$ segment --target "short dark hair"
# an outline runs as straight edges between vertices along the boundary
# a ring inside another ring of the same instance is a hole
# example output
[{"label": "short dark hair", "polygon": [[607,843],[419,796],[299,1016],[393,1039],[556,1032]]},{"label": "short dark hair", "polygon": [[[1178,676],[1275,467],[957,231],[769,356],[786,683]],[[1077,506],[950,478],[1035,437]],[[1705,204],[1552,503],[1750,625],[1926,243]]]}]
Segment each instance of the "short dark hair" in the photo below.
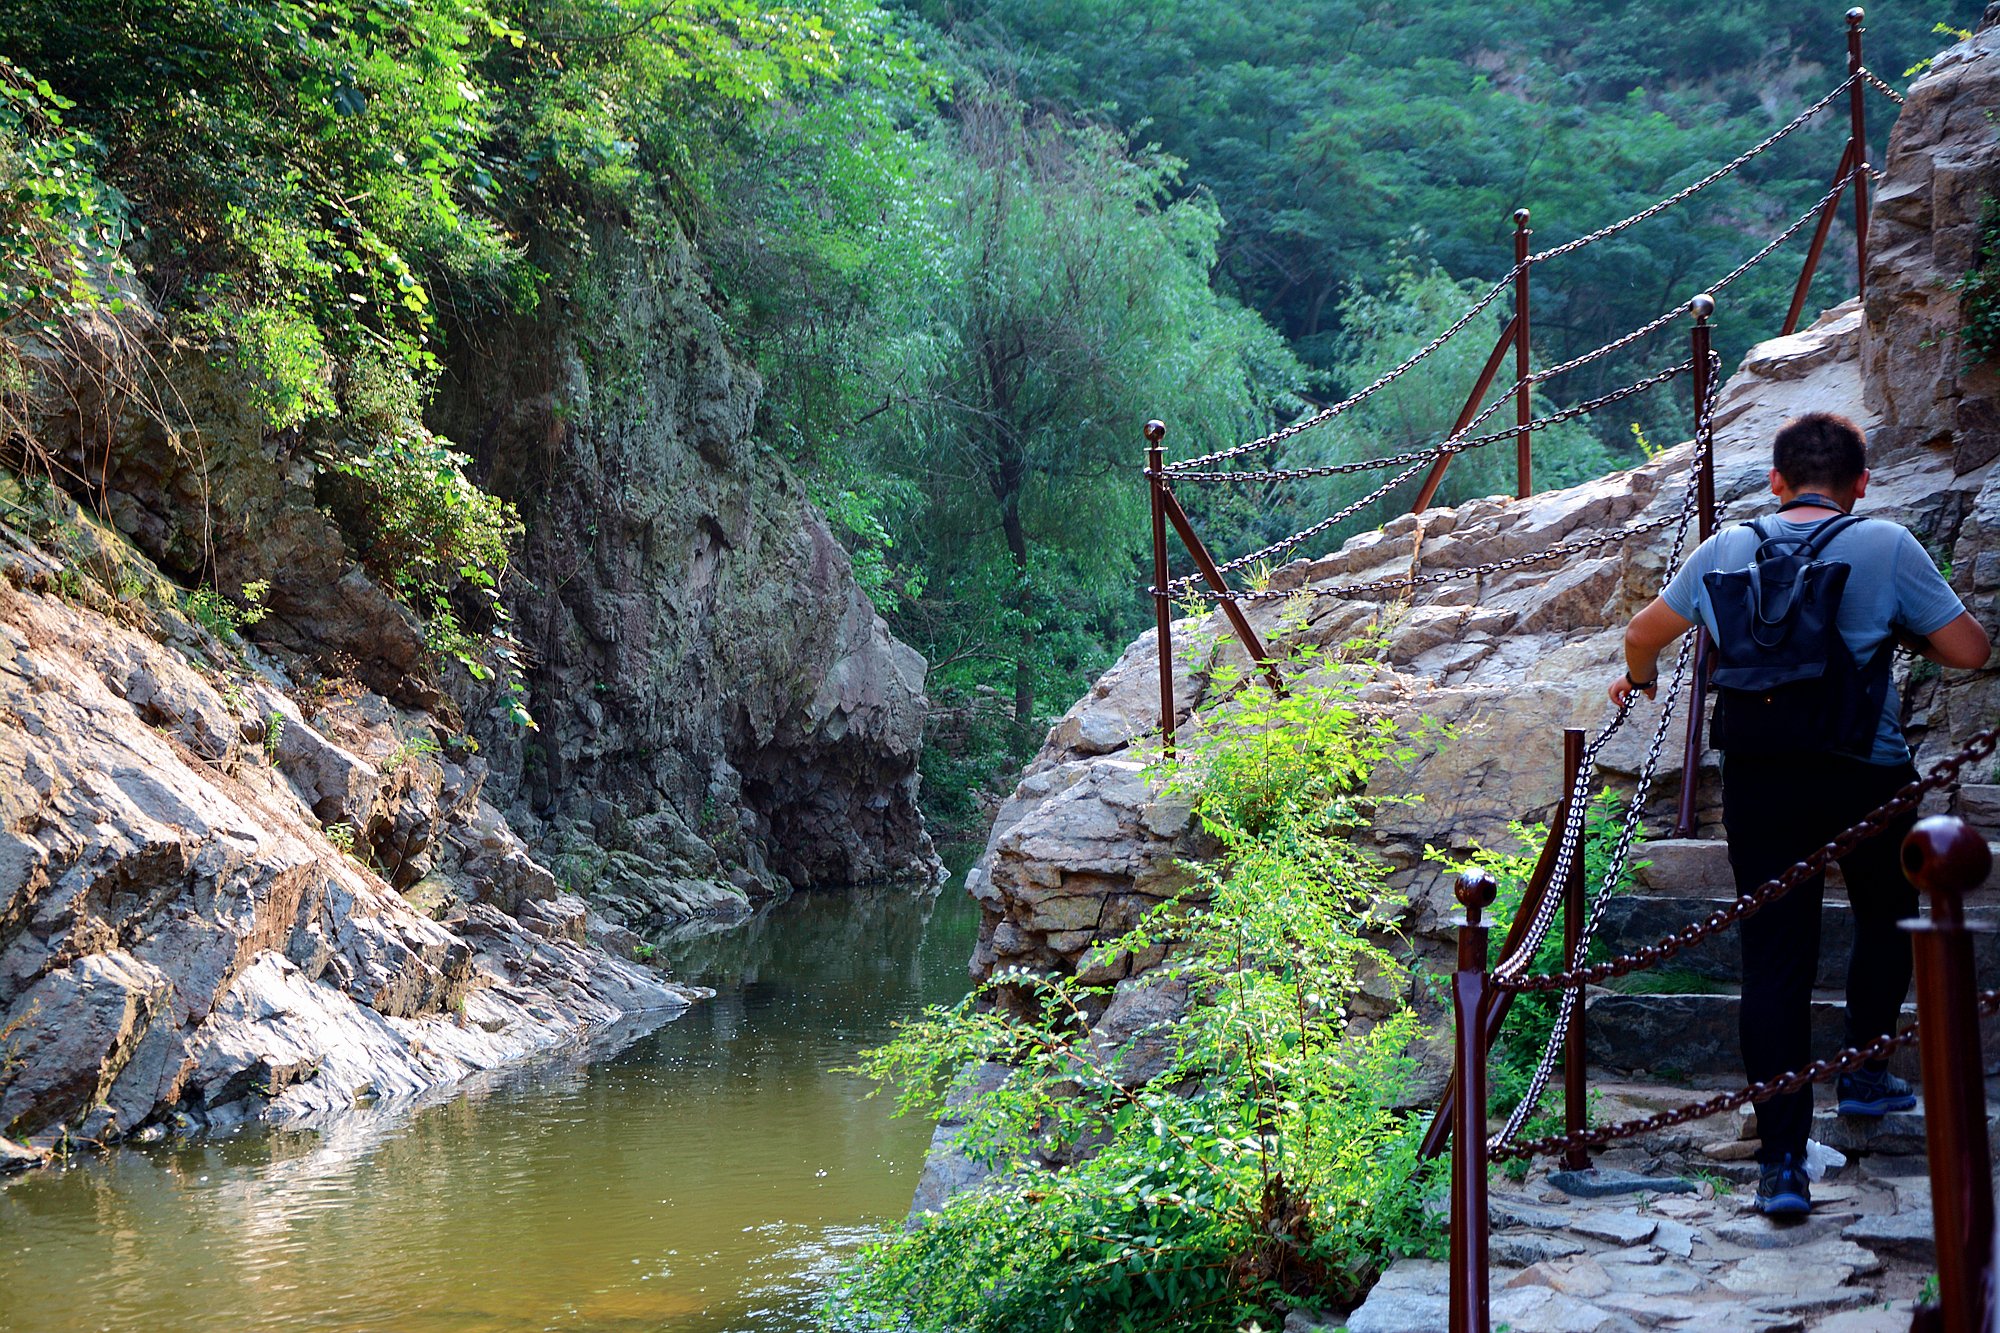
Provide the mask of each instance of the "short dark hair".
[{"label": "short dark hair", "polygon": [[1852,486],[1867,468],[1865,438],[1859,427],[1846,417],[1826,412],[1815,412],[1795,417],[1780,428],[1774,439],[1772,465],[1794,490],[1816,485],[1840,490]]}]

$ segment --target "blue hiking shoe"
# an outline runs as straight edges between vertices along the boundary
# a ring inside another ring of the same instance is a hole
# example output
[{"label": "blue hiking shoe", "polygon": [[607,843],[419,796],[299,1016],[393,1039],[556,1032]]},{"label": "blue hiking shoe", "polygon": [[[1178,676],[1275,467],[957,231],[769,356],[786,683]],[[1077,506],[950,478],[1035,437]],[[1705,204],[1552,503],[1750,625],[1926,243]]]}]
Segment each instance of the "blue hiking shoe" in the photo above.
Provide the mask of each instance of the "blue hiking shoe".
[{"label": "blue hiking shoe", "polygon": [[1756,1211],[1768,1217],[1779,1218],[1798,1218],[1809,1214],[1812,1206],[1808,1179],[1804,1171],[1802,1159],[1796,1154],[1786,1153],[1776,1162],[1763,1164],[1754,1204]]},{"label": "blue hiking shoe", "polygon": [[1886,1068],[1863,1067],[1859,1070],[1841,1076],[1837,1084],[1838,1112],[1843,1115],[1879,1118],[1891,1113],[1912,1110],[1916,1104],[1916,1098],[1908,1082],[1888,1072]]}]

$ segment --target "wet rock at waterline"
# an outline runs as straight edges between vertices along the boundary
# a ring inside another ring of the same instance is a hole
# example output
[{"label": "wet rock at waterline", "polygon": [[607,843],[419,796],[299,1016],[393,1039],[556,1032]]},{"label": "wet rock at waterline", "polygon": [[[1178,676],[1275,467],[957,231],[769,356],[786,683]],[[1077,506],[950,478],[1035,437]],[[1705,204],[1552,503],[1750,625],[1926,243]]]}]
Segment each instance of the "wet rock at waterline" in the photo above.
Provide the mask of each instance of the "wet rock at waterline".
[{"label": "wet rock at waterline", "polygon": [[153,1122],[184,1128],[261,1116],[295,1117],[403,1097],[563,1043],[628,1013],[675,1014],[699,995],[594,946],[586,904],[563,895],[483,797],[477,756],[397,751],[399,730],[424,723],[372,695],[316,701],[308,716],[273,663],[237,652],[183,620],[156,618],[145,633],[57,597],[39,558],[13,531],[0,531],[0,1124],[10,1165],[59,1136],[111,1139]]}]

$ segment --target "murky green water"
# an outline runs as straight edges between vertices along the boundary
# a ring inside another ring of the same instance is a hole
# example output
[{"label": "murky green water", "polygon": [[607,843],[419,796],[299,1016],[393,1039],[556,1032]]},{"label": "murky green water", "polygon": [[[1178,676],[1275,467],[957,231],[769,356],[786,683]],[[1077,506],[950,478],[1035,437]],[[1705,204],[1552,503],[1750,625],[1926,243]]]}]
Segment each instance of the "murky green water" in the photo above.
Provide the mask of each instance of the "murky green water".
[{"label": "murky green water", "polygon": [[793,897],[742,929],[669,946],[675,976],[715,987],[719,997],[599,1062],[556,1061],[423,1110],[356,1115],[322,1131],[257,1132],[226,1140],[119,1150],[65,1170],[28,1173],[0,1186],[0,1330],[17,1333],[339,1330],[343,1333],[639,1333],[761,1333],[810,1327],[815,1293],[858,1242],[906,1214],[930,1126],[894,1120],[858,1077],[830,1072],[924,1004],[961,996],[976,915],[956,880],[933,899],[900,892]]}]

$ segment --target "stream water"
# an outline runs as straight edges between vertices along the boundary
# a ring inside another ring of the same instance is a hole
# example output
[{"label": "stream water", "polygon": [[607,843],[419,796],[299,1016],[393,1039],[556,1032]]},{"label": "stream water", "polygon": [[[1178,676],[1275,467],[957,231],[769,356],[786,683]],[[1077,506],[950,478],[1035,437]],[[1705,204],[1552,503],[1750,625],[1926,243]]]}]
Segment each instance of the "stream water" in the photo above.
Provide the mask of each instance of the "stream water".
[{"label": "stream water", "polygon": [[889,1117],[890,1103],[856,1075],[833,1072],[924,1005],[962,996],[977,913],[956,878],[935,895],[896,891],[794,896],[734,930],[672,941],[661,948],[676,977],[714,987],[718,997],[602,1059],[556,1059],[420,1109],[355,1114],[321,1130],[259,1130],[224,1139],[118,1149],[67,1167],[0,1179],[0,1329],[7,1333],[248,1333],[338,1330],[342,1333],[775,1333],[812,1327],[816,1295],[859,1243],[905,1216],[931,1126]]}]

